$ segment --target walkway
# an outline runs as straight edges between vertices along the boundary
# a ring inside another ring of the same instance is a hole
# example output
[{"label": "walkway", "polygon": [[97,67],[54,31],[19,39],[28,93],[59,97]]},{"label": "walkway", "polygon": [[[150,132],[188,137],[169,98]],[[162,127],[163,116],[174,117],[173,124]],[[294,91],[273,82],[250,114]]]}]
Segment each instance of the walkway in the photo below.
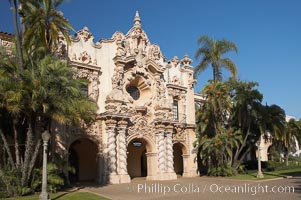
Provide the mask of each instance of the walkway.
[{"label": "walkway", "polygon": [[89,186],[82,189],[114,200],[137,200],[141,199],[146,200],[155,200],[159,199],[182,200],[208,199],[213,200],[217,199],[230,200],[250,200],[248,199],[281,200],[285,199],[288,200],[301,199],[301,177],[287,179],[283,179],[259,181],[253,181],[231,180],[223,178],[211,178],[198,177],[194,178],[182,178],[171,181],[148,181],[141,179],[136,179],[130,184],[125,184],[113,185],[98,187],[93,187]]}]

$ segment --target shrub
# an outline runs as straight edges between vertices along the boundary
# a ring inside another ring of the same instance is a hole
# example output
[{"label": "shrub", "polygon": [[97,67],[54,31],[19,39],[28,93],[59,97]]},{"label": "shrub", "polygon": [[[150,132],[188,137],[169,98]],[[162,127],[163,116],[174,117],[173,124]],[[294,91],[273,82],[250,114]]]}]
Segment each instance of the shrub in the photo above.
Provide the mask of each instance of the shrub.
[{"label": "shrub", "polygon": [[[57,166],[53,163],[48,163],[47,168],[48,172],[47,179],[47,183],[48,191],[52,193],[54,193],[64,185],[64,181],[62,177],[59,176],[59,171]],[[40,167],[39,169],[35,169],[33,177],[32,188],[36,191],[40,191],[42,182],[42,170]]]},{"label": "shrub", "polygon": [[22,173],[20,169],[13,169],[7,168],[3,168],[1,169],[0,180],[0,188],[1,190],[0,195],[3,196],[9,197],[14,196],[19,196],[28,194],[32,192],[32,190],[26,186],[22,187],[21,182]]},{"label": "shrub", "polygon": [[208,173],[206,173],[210,176],[232,176],[237,174],[237,171],[233,168],[231,166],[225,165],[226,166],[211,167],[208,169]]}]

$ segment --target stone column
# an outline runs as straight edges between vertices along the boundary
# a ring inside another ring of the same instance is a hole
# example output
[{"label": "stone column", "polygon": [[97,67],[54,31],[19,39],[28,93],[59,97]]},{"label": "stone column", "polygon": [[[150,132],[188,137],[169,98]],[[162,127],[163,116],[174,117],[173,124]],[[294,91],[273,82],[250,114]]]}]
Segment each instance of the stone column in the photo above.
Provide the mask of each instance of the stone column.
[{"label": "stone column", "polygon": [[183,161],[183,177],[190,177],[188,168],[188,164],[189,154],[184,154],[182,155]]},{"label": "stone column", "polygon": [[172,128],[173,128],[172,126],[168,126],[167,128],[166,141],[166,164],[167,172],[174,172],[174,168],[173,163],[174,165],[173,156],[173,151],[172,134]]},{"label": "stone column", "polygon": [[170,125],[166,127],[166,170],[168,173],[168,179],[176,179],[177,176],[176,175],[174,171],[174,165],[173,148],[172,135],[173,131],[173,127],[174,126]]},{"label": "stone column", "polygon": [[149,180],[156,180],[157,164],[157,153],[151,152],[147,153],[146,152],[147,162],[147,175],[146,179]]},{"label": "stone column", "polygon": [[117,174],[117,168],[116,149],[116,135],[115,131],[116,127],[116,120],[110,119],[108,120],[106,120],[106,124],[107,128],[106,127],[107,137],[107,161],[106,174],[108,183],[113,184],[119,183],[118,177]]},{"label": "stone column", "polygon": [[98,184],[102,184],[103,182],[103,175],[104,171],[103,166],[104,168],[103,163],[104,163],[103,160],[104,162],[103,158],[103,154],[100,152],[97,153],[97,159],[96,157],[97,163],[97,176],[98,176],[96,181]]},{"label": "stone column", "polygon": [[126,133],[126,129],[128,122],[123,120],[118,122],[118,142],[119,146],[118,157],[118,171],[120,179],[120,183],[128,183],[130,182],[130,178],[128,174],[127,167],[127,152]]},{"label": "stone column", "polygon": [[157,142],[158,158],[158,165],[159,173],[163,173],[166,172],[165,163],[166,158],[165,155],[165,147],[164,130],[164,126],[160,125],[161,126],[157,126],[158,131],[157,134],[156,138]]}]

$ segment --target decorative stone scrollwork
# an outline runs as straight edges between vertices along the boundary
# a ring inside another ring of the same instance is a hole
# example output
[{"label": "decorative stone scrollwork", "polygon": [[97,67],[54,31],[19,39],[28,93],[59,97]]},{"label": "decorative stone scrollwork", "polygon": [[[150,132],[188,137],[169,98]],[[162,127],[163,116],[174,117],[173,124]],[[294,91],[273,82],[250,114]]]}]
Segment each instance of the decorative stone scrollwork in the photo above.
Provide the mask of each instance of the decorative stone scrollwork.
[{"label": "decorative stone scrollwork", "polygon": [[85,42],[91,38],[92,36],[92,35],[89,31],[88,27],[84,27],[82,30],[78,31],[76,35],[83,39]]},{"label": "decorative stone scrollwork", "polygon": [[80,54],[78,60],[85,64],[89,64],[92,63],[92,60],[90,55],[85,51],[81,53]]},{"label": "decorative stone scrollwork", "polygon": [[157,94],[155,98],[156,98],[157,104],[160,107],[166,107],[167,102],[165,94],[166,89],[164,84],[162,80],[161,79],[157,79],[156,82],[156,90]]},{"label": "decorative stone scrollwork", "polygon": [[191,66],[189,65],[193,62],[192,61],[188,56],[189,55],[185,54],[183,59],[181,60],[181,64],[183,64],[185,66]]},{"label": "decorative stone scrollwork", "polygon": [[131,120],[133,126],[131,126],[128,130],[129,135],[136,134],[138,135],[138,138],[142,138],[143,136],[147,135],[153,138],[153,128],[152,126],[148,124],[147,119],[143,116],[133,116]]},{"label": "decorative stone scrollwork", "polygon": [[150,59],[159,60],[161,55],[160,48],[158,45],[155,44],[151,46],[150,51],[150,55],[149,57]]},{"label": "decorative stone scrollwork", "polygon": [[113,39],[115,40],[117,47],[116,57],[117,56],[124,56],[126,55],[126,51],[124,45],[124,37],[122,33],[121,32],[117,32],[113,35]]},{"label": "decorative stone scrollwork", "polygon": [[121,89],[123,85],[124,82],[123,77],[124,69],[123,71],[123,66],[116,66],[114,72],[114,74],[112,78],[112,83],[113,89],[116,88]]},{"label": "decorative stone scrollwork", "polygon": [[175,85],[180,85],[180,81],[178,77],[176,75],[174,76],[173,77],[171,83]]},{"label": "decorative stone scrollwork", "polygon": [[184,126],[176,126],[175,129],[175,133],[173,135],[173,141],[185,141],[187,136],[186,137],[185,128]]},{"label": "decorative stone scrollwork", "polygon": [[98,83],[99,85],[99,78],[98,80],[99,73],[100,72],[89,69],[83,68],[78,68],[74,67],[77,73],[75,78],[84,78],[88,80],[91,84],[91,89],[92,89],[89,94],[91,97],[92,98],[97,101],[99,94]]},{"label": "decorative stone scrollwork", "polygon": [[60,34],[58,41],[55,46],[54,51],[54,52],[59,58],[63,58],[66,57],[67,53],[67,46],[63,36],[61,35]]},{"label": "decorative stone scrollwork", "polygon": [[87,126],[85,126],[86,128],[86,134],[92,136],[99,136],[99,124],[96,122],[92,123],[91,125]]},{"label": "decorative stone scrollwork", "polygon": [[172,63],[174,67],[178,66],[179,62],[179,60],[177,56],[174,56],[172,60],[171,59],[171,63]]},{"label": "decorative stone scrollwork", "polygon": [[11,48],[12,42],[0,39],[0,46],[3,46],[6,51],[6,52],[10,54],[12,50]]}]

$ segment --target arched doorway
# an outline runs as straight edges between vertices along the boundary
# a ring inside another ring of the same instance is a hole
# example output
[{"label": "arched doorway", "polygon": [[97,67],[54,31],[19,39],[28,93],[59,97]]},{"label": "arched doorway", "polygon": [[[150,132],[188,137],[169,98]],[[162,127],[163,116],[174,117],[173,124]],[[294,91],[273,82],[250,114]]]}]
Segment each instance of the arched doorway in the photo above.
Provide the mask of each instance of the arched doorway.
[{"label": "arched doorway", "polygon": [[147,151],[146,145],[147,147],[147,142],[143,139],[134,139],[128,144],[127,151],[127,160],[128,166],[127,164],[128,173],[131,178],[140,177],[146,177],[148,174],[147,163],[147,159],[146,155]]},{"label": "arched doorway", "polygon": [[179,143],[175,143],[173,146],[174,165],[174,170],[177,175],[181,175],[182,176],[184,172],[183,157],[183,150],[184,146],[183,145]]},{"label": "arched doorway", "polygon": [[85,138],[75,140],[70,146],[69,151],[69,165],[75,169],[75,173],[69,173],[69,178],[70,182],[85,181],[89,182],[96,181],[97,173],[97,146],[94,142],[89,139]]}]

